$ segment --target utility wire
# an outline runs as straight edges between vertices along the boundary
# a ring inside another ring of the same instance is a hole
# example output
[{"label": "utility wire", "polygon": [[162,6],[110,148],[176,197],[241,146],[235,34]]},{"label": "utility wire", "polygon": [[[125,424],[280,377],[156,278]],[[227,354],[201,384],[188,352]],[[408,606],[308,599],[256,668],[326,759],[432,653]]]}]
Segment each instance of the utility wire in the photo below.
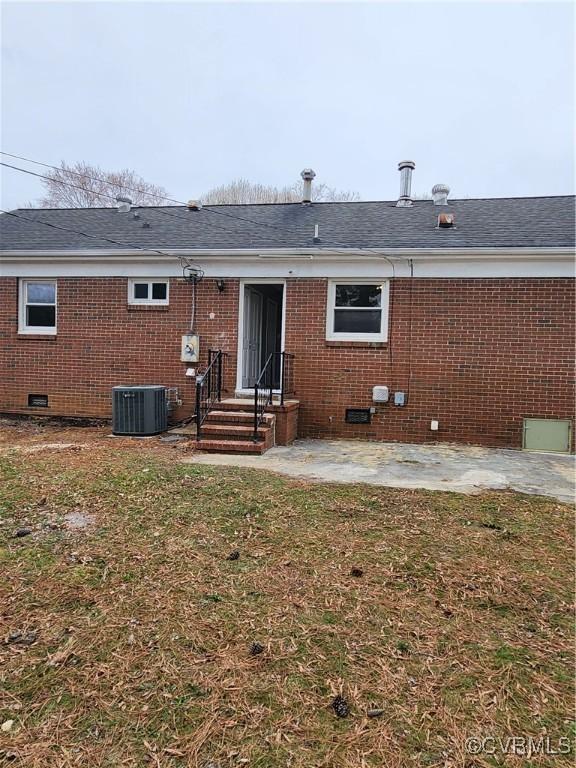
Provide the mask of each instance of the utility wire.
[{"label": "utility wire", "polygon": [[[47,180],[84,191],[88,191],[101,197],[116,201],[115,197],[104,193],[100,193],[65,181],[54,179],[48,176],[2,162],[0,165]],[[217,211],[209,207],[202,206],[201,211],[245,222],[257,226],[261,226],[285,233],[288,228],[257,221],[233,214]],[[127,191],[136,192],[163,199],[181,206],[187,207],[187,203],[166,196],[158,195],[144,190],[128,187],[117,182],[110,182],[116,186],[120,186]],[[18,155],[11,154],[0,150],[1,154],[58,171],[62,171],[62,168]],[[158,207],[149,206],[141,206],[152,212],[183,220],[181,216],[165,211]],[[361,250],[378,256],[385,259],[392,266],[390,257],[378,250],[363,247]],[[348,252],[340,249],[349,247],[337,242],[340,248],[321,247],[317,249],[343,253],[348,256]],[[74,175],[96,181],[100,181],[100,179],[73,171],[66,171]],[[243,233],[213,224],[224,231],[239,234]],[[295,234],[301,237],[303,232],[294,230]],[[398,257],[402,261],[406,261],[406,257]]]},{"label": "utility wire", "polygon": [[[94,181],[100,182],[103,180],[86,174],[77,172],[67,168],[66,169],[22,156],[13,154],[0,150],[0,154],[27,162],[57,171],[63,171],[69,174]],[[128,191],[136,192],[142,194],[169,201],[181,205],[180,201],[142,189],[128,187],[120,182],[105,181],[106,183],[123,188]]]},{"label": "utility wire", "polygon": [[153,253],[174,258],[174,254],[169,254],[160,250],[142,247],[112,239],[102,235],[93,235],[85,232],[54,224],[38,219],[32,219],[0,208],[1,213],[30,223],[39,224],[55,229],[80,235],[89,238],[107,242],[124,247],[124,248]]},{"label": "utility wire", "polygon": [[[117,202],[116,196],[94,190],[75,184],[71,182],[53,178],[30,170],[18,167],[4,162],[0,162],[1,166],[43,179],[64,186],[90,193],[96,196]],[[136,206],[143,208],[149,212],[170,217],[181,221],[185,221],[185,217],[166,211],[161,206]],[[226,233],[243,234],[245,233],[215,224],[210,225]],[[109,182],[112,184],[122,186],[123,189],[130,191],[139,191],[114,182]],[[43,163],[37,163],[57,170],[61,170],[55,166],[51,166]],[[242,220],[256,225],[261,224],[247,219],[241,219]],[[201,210],[211,213],[217,213],[209,209],[202,207]],[[172,201],[182,206],[187,207],[187,205],[178,201],[174,200]],[[84,176],[84,178],[100,181],[94,177]],[[27,160],[27,162],[36,163],[38,161]],[[82,175],[75,172],[70,172],[81,177]],[[163,199],[171,200],[173,199],[160,196]],[[273,227],[280,231],[284,231],[277,227]],[[264,226],[272,226],[274,225],[262,224]],[[240,217],[235,216],[231,217],[240,219]],[[1,152],[0,150],[0,154],[8,154]],[[195,211],[195,216],[199,213]]]},{"label": "utility wire", "polygon": [[107,242],[127,249],[131,249],[163,256],[171,258],[177,258],[183,267],[187,267],[196,270],[199,275],[203,276],[203,271],[198,267],[189,263],[183,263],[182,257],[160,250],[152,248],[148,248],[120,241],[101,235],[94,235],[78,230],[47,222],[40,219],[32,219],[0,208],[0,212],[11,217],[25,221],[32,224],[40,224],[58,230],[73,233],[88,238]]},{"label": "utility wire", "polygon": [[[1,161],[0,165],[11,169],[65,186],[94,194],[99,197],[112,200],[116,203],[116,197],[106,193],[88,189],[82,186],[76,185],[69,181],[65,181],[58,179],[54,179],[48,176],[26,169],[21,168]],[[185,217],[163,210],[162,207],[152,206],[137,206],[145,208],[149,212],[184,221]],[[214,227],[228,233],[237,231],[214,224]],[[55,166],[51,166],[43,163],[38,164],[58,170]],[[86,176],[85,178],[98,181],[94,177]],[[138,191],[127,187],[122,187],[130,191]],[[110,183],[118,185],[115,181]],[[74,172],[74,175],[81,175]],[[8,154],[6,153],[0,152],[0,154]],[[29,162],[38,163],[30,160]]]},{"label": "utility wire", "polygon": [[[134,245],[130,243],[126,243],[100,235],[92,235],[79,230],[69,228],[43,221],[39,219],[31,219],[15,213],[0,209],[0,212],[15,218],[20,219],[29,223],[38,223],[51,228],[76,234],[92,239],[108,242],[115,245],[119,245],[125,248],[132,248],[141,252],[147,252],[170,257],[174,257],[174,254],[169,254],[158,249],[148,248]],[[55,181],[60,184],[84,191],[93,191],[80,186],[64,181],[52,179],[44,175],[6,163],[0,162],[2,166],[37,177],[48,180]],[[395,266],[394,261],[388,256],[382,252],[371,249],[359,249],[378,256],[387,261],[391,267],[392,271],[392,277],[396,278]],[[186,259],[180,256],[176,256],[179,260],[184,272],[186,267],[195,271],[196,274],[202,277],[204,273],[197,265],[193,265]],[[164,211],[157,207],[149,207],[143,206],[149,211],[179,219],[184,221],[184,217]],[[54,166],[32,160],[0,151],[0,154],[4,154],[33,163],[57,170],[61,170]],[[391,367],[391,373],[393,369],[392,338],[389,335],[388,346],[389,363]],[[348,255],[348,251],[336,248],[323,248],[321,247],[317,250],[340,253]],[[196,298],[194,289],[191,325],[193,327],[195,310]],[[116,202],[116,198],[105,193],[94,192],[98,196],[113,200]],[[262,224],[262,223],[231,215],[231,218],[237,218],[256,225]],[[216,228],[228,232],[235,231],[213,224]],[[411,277],[413,277],[413,265],[410,259]],[[180,202],[164,196],[163,198],[177,203]],[[215,213],[209,209],[204,208],[200,209]],[[277,229],[281,229],[272,225],[265,225]],[[131,191],[144,191],[132,189]],[[85,176],[89,178],[94,179],[94,177]],[[130,189],[127,186],[123,189]],[[81,175],[73,172],[76,175]],[[286,230],[279,230],[283,232]]]}]

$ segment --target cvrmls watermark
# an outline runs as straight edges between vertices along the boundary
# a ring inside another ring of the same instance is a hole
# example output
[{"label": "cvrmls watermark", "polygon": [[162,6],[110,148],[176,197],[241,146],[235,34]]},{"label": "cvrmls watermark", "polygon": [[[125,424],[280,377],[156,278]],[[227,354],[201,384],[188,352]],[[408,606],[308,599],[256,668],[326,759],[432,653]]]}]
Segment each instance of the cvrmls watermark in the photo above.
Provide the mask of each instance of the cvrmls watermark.
[{"label": "cvrmls watermark", "polygon": [[537,755],[544,755],[551,756],[572,754],[572,740],[568,737],[560,737],[555,739],[548,736],[517,736],[499,737],[487,736],[485,737],[470,737],[466,739],[465,746],[466,750],[469,754],[502,755],[512,755],[530,758]]}]

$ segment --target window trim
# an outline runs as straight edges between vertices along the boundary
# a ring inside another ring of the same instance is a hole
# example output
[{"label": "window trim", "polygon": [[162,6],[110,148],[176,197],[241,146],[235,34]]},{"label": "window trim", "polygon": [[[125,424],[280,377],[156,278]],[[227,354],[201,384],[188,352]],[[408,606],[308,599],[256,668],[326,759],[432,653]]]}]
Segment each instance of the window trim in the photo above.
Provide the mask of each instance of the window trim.
[{"label": "window trim", "polygon": [[[387,342],[388,334],[389,290],[389,280],[374,278],[367,279],[349,278],[331,279],[328,282],[326,313],[326,341],[375,342]],[[335,332],[334,327],[336,292],[336,285],[381,285],[381,316],[380,333],[369,333]]]},{"label": "window trim", "polygon": [[[48,335],[52,336],[57,335],[58,307],[58,285],[56,279],[46,278],[27,278],[19,280],[18,315],[18,334],[41,335]],[[28,305],[35,306],[54,306],[55,310],[55,319],[54,326],[33,326],[27,325],[26,319],[27,315],[26,309]],[[53,304],[43,303],[41,304],[27,301],[27,286],[31,283],[42,283],[54,285],[55,295]]]},{"label": "window trim", "polygon": [[[128,305],[141,305],[164,306],[169,305],[169,298],[170,282],[169,278],[130,278],[128,281]],[[152,285],[155,284],[161,283],[166,285],[166,299],[152,299]],[[150,298],[142,299],[135,298],[134,292],[136,284],[141,284],[146,283],[149,287],[148,291]]]}]

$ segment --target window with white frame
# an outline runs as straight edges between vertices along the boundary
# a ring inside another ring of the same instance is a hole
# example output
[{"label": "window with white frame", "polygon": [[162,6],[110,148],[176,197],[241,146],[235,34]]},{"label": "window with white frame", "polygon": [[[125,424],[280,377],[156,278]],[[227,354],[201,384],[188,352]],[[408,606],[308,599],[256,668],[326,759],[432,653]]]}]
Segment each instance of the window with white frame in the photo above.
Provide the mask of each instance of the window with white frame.
[{"label": "window with white frame", "polygon": [[387,337],[388,297],[389,287],[388,281],[380,280],[363,281],[355,280],[333,280],[328,283],[327,319],[327,339],[345,341],[385,341]]},{"label": "window with white frame", "polygon": [[128,303],[133,304],[162,305],[168,305],[169,301],[169,281],[160,279],[130,279],[128,286]]},{"label": "window with white frame", "polygon": [[19,333],[46,334],[56,334],[57,294],[57,284],[55,280],[20,280],[19,309]]}]

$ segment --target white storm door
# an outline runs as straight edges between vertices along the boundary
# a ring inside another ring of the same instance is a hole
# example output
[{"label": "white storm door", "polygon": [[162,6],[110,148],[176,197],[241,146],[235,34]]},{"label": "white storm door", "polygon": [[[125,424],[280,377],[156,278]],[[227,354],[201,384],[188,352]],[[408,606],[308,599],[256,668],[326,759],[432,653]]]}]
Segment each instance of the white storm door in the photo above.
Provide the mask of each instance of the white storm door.
[{"label": "white storm door", "polygon": [[253,387],[260,372],[262,313],[263,299],[262,294],[245,285],[243,329],[243,349],[242,388],[249,388]]}]

